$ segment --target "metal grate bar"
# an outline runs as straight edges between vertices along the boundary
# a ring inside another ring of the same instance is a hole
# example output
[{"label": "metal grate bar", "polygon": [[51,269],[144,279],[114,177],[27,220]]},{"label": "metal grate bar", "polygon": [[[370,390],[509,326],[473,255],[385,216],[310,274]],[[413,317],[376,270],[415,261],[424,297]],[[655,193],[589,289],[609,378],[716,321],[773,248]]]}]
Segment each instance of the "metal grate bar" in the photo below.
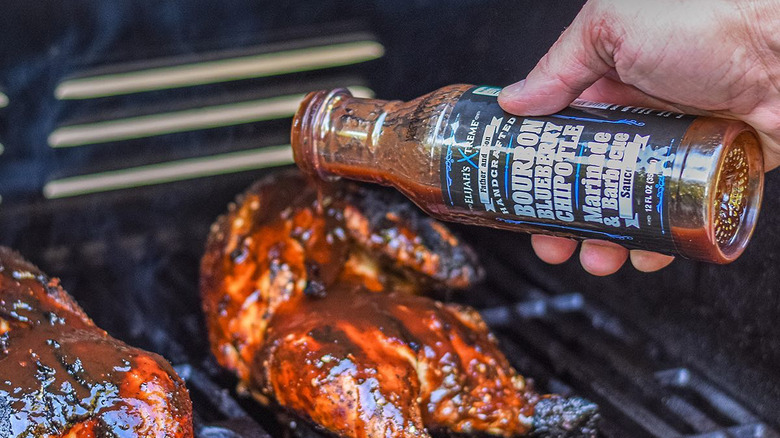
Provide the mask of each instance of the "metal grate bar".
[{"label": "metal grate bar", "polygon": [[[150,137],[175,133],[231,126],[249,123],[287,118],[293,116],[304,94],[296,94],[263,99],[194,108],[184,110],[82,124],[65,126],[56,129],[48,136],[48,144],[53,148],[72,147]],[[362,86],[352,86],[348,89],[357,97],[373,97],[373,91]]]},{"label": "metal grate bar", "polygon": [[555,338],[546,330],[534,321],[525,321],[522,325],[516,324],[511,327],[508,336],[502,336],[502,344],[509,340],[530,346],[545,358],[557,375],[562,375],[570,376],[575,382],[577,387],[581,389],[587,388],[598,397],[594,401],[603,407],[607,405],[634,423],[649,436],[667,438],[681,435],[678,431],[650,411],[638,400],[613,384],[614,376],[606,370],[600,369],[601,364],[586,362],[583,357],[569,350],[562,342]]},{"label": "metal grate bar", "polygon": [[[625,345],[608,342],[609,337],[595,331],[583,324],[578,324],[575,318],[560,318],[556,322],[556,328],[565,338],[582,349],[589,352],[591,356],[605,359],[604,364],[616,372],[615,378],[621,377],[627,379],[636,391],[643,398],[653,402],[656,414],[670,422],[681,426],[686,425],[696,432],[705,432],[717,429],[718,425],[699,410],[682,399],[667,391],[653,377],[653,360],[643,353],[644,348],[629,348]],[[672,408],[677,406],[681,411]]]},{"label": "metal grate bar", "polygon": [[655,375],[656,379],[663,385],[670,388],[686,388],[693,391],[709,402],[711,406],[724,416],[731,419],[738,424],[749,424],[759,422],[758,418],[750,412],[735,400],[705,381],[704,379],[686,368],[678,368],[657,372]]},{"label": "metal grate bar", "polygon": [[288,165],[293,163],[292,151],[289,145],[281,145],[168,162],[85,175],[76,176],[50,181],[43,188],[43,195],[49,199],[61,198],[93,193],[186,180],[236,172]]},{"label": "metal grate bar", "polygon": [[737,426],[720,431],[697,435],[689,435],[684,438],[779,438],[780,434],[772,430],[763,423],[756,423],[756,424]]},{"label": "metal grate bar", "polygon": [[221,387],[212,381],[202,372],[188,364],[174,366],[176,371],[186,382],[189,390],[206,396],[216,410],[216,412],[225,419],[230,419],[248,417],[247,413],[244,410],[232,397],[227,389]]},{"label": "metal grate bar", "polygon": [[[185,381],[193,400],[195,418],[194,418],[196,438],[271,438],[267,432],[249,416],[228,391],[212,381],[207,375],[188,364],[174,366],[177,372]],[[204,421],[203,414],[207,412],[210,417],[219,416],[217,421]]]},{"label": "metal grate bar", "polygon": [[384,55],[384,47],[378,42],[371,40],[349,42],[332,44],[208,61],[203,61],[163,67],[142,69],[115,74],[101,75],[65,80],[57,86],[55,93],[56,99],[85,99],[184,87],[287,74],[291,73],[323,69],[359,63],[379,58]]}]

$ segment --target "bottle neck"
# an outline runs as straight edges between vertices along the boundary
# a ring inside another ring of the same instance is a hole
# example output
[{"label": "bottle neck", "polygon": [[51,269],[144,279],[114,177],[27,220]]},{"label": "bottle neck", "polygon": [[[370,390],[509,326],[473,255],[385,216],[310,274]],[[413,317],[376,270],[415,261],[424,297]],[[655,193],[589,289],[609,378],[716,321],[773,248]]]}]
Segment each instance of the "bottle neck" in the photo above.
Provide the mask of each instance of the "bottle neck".
[{"label": "bottle neck", "polygon": [[291,136],[291,142],[296,163],[307,174],[325,180],[332,180],[342,177],[368,182],[386,184],[379,140],[386,114],[384,107],[387,101],[370,99],[354,98],[347,89],[336,89],[331,91],[320,91],[309,93],[302,102],[294,118]]}]

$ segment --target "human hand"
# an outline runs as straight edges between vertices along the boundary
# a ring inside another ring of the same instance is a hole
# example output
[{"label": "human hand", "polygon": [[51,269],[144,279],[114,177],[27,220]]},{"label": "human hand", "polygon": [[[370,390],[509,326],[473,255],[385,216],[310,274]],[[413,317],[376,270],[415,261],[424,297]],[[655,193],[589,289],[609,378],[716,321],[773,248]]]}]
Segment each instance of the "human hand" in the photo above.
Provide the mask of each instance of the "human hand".
[{"label": "human hand", "polygon": [[[756,0],[742,1],[720,0],[590,0],[525,80],[506,87],[499,96],[499,103],[507,112],[523,115],[545,115],[560,111],[578,97],[589,100],[664,109],[693,114],[735,118],[745,121],[757,130],[762,142],[766,171],[780,165],[780,0]],[[670,264],[674,257],[638,250],[629,250],[610,242],[586,239],[580,248],[580,262],[587,271],[595,275],[608,275],[618,270],[629,257],[638,270],[648,272],[660,269]],[[560,264],[570,258],[577,248],[576,240],[534,234],[531,244],[538,256],[547,263]]]}]

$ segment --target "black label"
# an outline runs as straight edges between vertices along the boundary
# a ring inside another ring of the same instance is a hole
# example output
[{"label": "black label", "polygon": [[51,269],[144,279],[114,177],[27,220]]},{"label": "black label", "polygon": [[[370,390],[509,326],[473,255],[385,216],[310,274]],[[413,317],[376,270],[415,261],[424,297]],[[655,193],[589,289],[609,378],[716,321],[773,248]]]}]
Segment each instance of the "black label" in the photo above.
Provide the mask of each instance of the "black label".
[{"label": "black label", "polygon": [[454,208],[472,210],[494,217],[496,221],[560,234],[611,240],[628,247],[649,248],[663,252],[673,252],[675,248],[669,231],[668,210],[668,184],[680,140],[694,118],[673,112],[589,102],[578,100],[571,107],[551,116],[539,117],[522,117],[504,113],[496,102],[500,87],[473,87],[461,96],[449,118],[441,164],[442,190],[445,204]]}]

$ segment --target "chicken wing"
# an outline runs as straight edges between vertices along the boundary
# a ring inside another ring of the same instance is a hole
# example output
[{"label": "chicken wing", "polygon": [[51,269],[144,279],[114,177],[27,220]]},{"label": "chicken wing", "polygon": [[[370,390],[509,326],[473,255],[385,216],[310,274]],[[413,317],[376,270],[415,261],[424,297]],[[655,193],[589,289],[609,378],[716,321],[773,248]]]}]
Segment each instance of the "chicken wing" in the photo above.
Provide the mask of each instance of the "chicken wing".
[{"label": "chicken wing", "polygon": [[428,437],[430,431],[441,429],[461,433],[478,432],[505,436],[543,433],[556,437],[595,436],[596,406],[582,399],[538,395],[510,365],[475,309],[444,303],[419,295],[432,288],[460,288],[469,286],[483,274],[472,251],[444,227],[393,194],[344,183],[326,185],[319,190],[298,174],[285,173],[261,181],[248,190],[212,228],[201,267],[201,291],[213,350],[220,364],[236,373],[242,384],[263,402],[276,404],[330,432],[346,437]]},{"label": "chicken wing", "polygon": [[0,437],[130,438],[188,438],[193,436],[190,399],[184,384],[167,361],[158,355],[131,347],[111,337],[93,323],[60,285],[56,278],[49,278],[37,268],[9,249],[0,247]]}]

